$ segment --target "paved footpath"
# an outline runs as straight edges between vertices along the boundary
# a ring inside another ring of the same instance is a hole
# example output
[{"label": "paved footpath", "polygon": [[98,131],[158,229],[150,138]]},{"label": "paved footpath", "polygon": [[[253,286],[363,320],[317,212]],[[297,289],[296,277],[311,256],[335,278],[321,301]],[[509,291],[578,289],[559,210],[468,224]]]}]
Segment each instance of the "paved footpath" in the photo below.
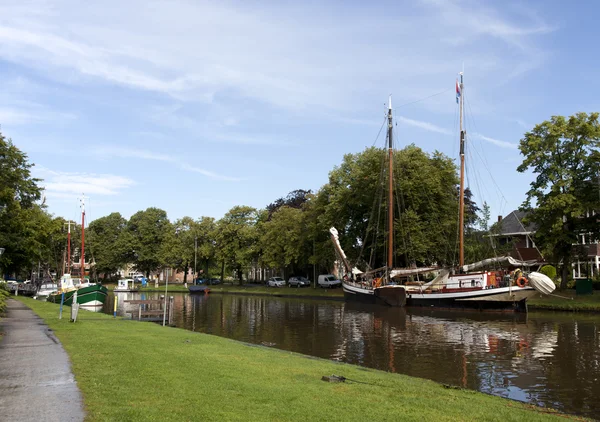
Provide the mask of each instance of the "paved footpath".
[{"label": "paved footpath", "polygon": [[61,344],[46,324],[31,310],[17,300],[9,299],[7,303],[7,316],[0,321],[0,331],[4,334],[0,343],[0,421],[83,421],[84,415],[82,397],[73,376],[69,359]]}]

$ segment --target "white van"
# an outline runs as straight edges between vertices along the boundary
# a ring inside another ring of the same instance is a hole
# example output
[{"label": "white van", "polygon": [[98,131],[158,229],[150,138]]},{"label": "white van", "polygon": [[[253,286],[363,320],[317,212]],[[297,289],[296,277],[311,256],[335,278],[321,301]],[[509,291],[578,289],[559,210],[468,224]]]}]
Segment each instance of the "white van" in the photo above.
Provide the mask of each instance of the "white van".
[{"label": "white van", "polygon": [[334,275],[328,274],[324,275],[319,275],[318,278],[318,285],[323,288],[328,288],[341,286],[341,281],[337,279]]}]

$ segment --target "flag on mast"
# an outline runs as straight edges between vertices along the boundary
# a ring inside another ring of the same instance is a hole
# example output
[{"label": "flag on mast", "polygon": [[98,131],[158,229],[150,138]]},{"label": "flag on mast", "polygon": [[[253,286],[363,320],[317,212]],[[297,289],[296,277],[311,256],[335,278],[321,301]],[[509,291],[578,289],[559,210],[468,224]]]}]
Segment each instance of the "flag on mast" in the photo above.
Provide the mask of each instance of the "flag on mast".
[{"label": "flag on mast", "polygon": [[458,82],[458,80],[456,80],[456,101],[458,105],[461,94],[461,91],[460,86]]}]

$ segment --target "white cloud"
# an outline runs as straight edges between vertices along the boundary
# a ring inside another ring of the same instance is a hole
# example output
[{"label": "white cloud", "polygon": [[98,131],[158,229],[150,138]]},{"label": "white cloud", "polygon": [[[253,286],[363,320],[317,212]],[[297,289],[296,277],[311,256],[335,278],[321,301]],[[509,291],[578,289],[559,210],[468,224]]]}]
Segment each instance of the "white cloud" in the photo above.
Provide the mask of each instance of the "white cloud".
[{"label": "white cloud", "polygon": [[60,172],[37,166],[35,174],[44,180],[39,184],[44,187],[47,196],[51,196],[60,198],[75,197],[82,194],[99,195],[117,195],[123,190],[133,186],[137,183],[126,177],[108,174],[100,174],[80,172]]},{"label": "white cloud", "polygon": [[[298,111],[320,109],[351,110],[357,97],[377,93],[382,86],[391,84],[389,76],[394,75],[394,86],[409,99],[417,97],[456,71],[457,61],[467,60],[470,70],[493,67],[502,75],[521,65],[517,72],[529,71],[531,67],[522,65],[536,47],[532,37],[555,30],[533,14],[513,16],[476,4],[442,0],[423,0],[409,16],[378,16],[374,9],[355,10],[350,7],[342,20],[332,20],[332,9],[326,5],[272,5],[267,8],[250,8],[236,3],[174,0],[153,2],[151,8],[143,0],[91,2],[82,8],[73,0],[50,4],[43,0],[33,0],[25,7],[17,3],[0,6],[0,53],[4,59],[42,70],[48,77],[68,83],[99,82],[165,94],[180,101],[221,102],[224,94],[248,98],[277,107]],[[467,43],[471,48],[457,60],[456,52],[438,42],[452,33],[460,33],[461,38],[452,40],[455,44]],[[504,51],[490,52],[483,42],[491,36],[506,43]],[[420,42],[397,43],[407,37]],[[225,126],[236,120],[225,120]],[[395,54],[388,54],[391,46]]]},{"label": "white cloud", "polygon": [[437,126],[431,123],[417,120],[410,119],[402,116],[398,117],[398,119],[401,122],[405,124],[423,129],[428,131],[442,134],[446,135],[450,135],[451,131],[447,129]]},{"label": "white cloud", "polygon": [[113,146],[92,147],[93,155],[100,156],[122,158],[133,158],[172,163],[182,170],[198,173],[215,180],[234,181],[239,181],[243,179],[235,177],[219,174],[187,163],[180,158],[169,154],[152,152],[147,150]]},{"label": "white cloud", "polygon": [[42,123],[53,121],[56,122],[63,122],[66,120],[72,120],[76,118],[75,114],[55,112],[50,111],[40,106],[34,107],[0,107],[0,125],[22,125]]},{"label": "white cloud", "polygon": [[473,135],[474,137],[503,148],[517,150],[518,148],[518,144],[500,140],[486,136],[483,135],[478,133],[474,133]]}]

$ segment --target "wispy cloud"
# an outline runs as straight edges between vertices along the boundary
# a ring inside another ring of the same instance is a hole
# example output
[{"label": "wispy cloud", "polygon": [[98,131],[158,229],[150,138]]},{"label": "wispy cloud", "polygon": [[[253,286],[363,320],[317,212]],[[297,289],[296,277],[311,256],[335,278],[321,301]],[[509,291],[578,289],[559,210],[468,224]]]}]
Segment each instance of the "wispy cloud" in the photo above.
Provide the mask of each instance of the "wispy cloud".
[{"label": "wispy cloud", "polygon": [[429,122],[411,119],[401,116],[397,118],[401,122],[405,124],[423,129],[427,131],[438,133],[446,135],[450,135],[451,131],[447,129],[438,126]]},{"label": "wispy cloud", "polygon": [[118,195],[122,191],[137,184],[134,180],[122,176],[109,174],[100,174],[80,172],[60,172],[37,166],[35,169],[35,174],[43,179],[41,183],[45,190],[47,196],[51,196],[61,198],[72,198],[83,193],[93,195]]},{"label": "wispy cloud", "polygon": [[155,152],[142,149],[137,149],[113,146],[101,146],[92,148],[94,155],[99,156],[119,158],[134,158],[147,160],[167,162],[172,163],[182,170],[198,173],[215,180],[232,181],[240,181],[240,178],[223,175],[186,163],[182,158],[168,154]]},{"label": "wispy cloud", "polygon": [[[386,80],[385,75],[394,74],[396,80],[411,80],[404,88],[409,97],[451,70],[456,56],[438,41],[444,34],[460,32],[461,38],[452,41],[473,43],[485,37],[494,37],[528,52],[494,55],[476,49],[472,53],[474,65],[492,61],[496,67],[515,67],[514,62],[528,56],[532,36],[548,33],[556,29],[535,16],[507,16],[481,5],[448,0],[422,0],[415,16],[379,16],[350,9],[342,21],[330,22],[330,7],[315,4],[291,8],[282,5],[265,8],[246,8],[225,2],[155,1],[150,9],[143,0],[131,0],[125,5],[115,0],[107,0],[101,4],[89,3],[84,12],[69,0],[52,5],[42,0],[32,0],[27,7],[0,5],[0,53],[4,59],[42,69],[50,77],[69,83],[96,81],[164,94],[182,101],[217,102],[232,94],[289,110],[335,109],[352,110],[352,99],[370,92],[380,84],[366,81]],[[419,45],[400,45],[395,41],[404,36],[418,36]],[[396,55],[385,54],[386,43],[393,43]],[[383,29],[391,35],[385,40],[378,36]],[[331,40],[336,40],[336,49],[330,49]]]},{"label": "wispy cloud", "polygon": [[478,139],[482,140],[500,147],[503,148],[515,150],[519,149],[518,148],[518,144],[500,140],[486,136],[483,135],[478,133],[474,133],[473,136]]},{"label": "wispy cloud", "polygon": [[55,112],[50,111],[40,106],[36,106],[34,107],[0,107],[0,124],[7,125],[25,125],[49,122],[63,122],[72,120],[76,118],[75,114]]}]

